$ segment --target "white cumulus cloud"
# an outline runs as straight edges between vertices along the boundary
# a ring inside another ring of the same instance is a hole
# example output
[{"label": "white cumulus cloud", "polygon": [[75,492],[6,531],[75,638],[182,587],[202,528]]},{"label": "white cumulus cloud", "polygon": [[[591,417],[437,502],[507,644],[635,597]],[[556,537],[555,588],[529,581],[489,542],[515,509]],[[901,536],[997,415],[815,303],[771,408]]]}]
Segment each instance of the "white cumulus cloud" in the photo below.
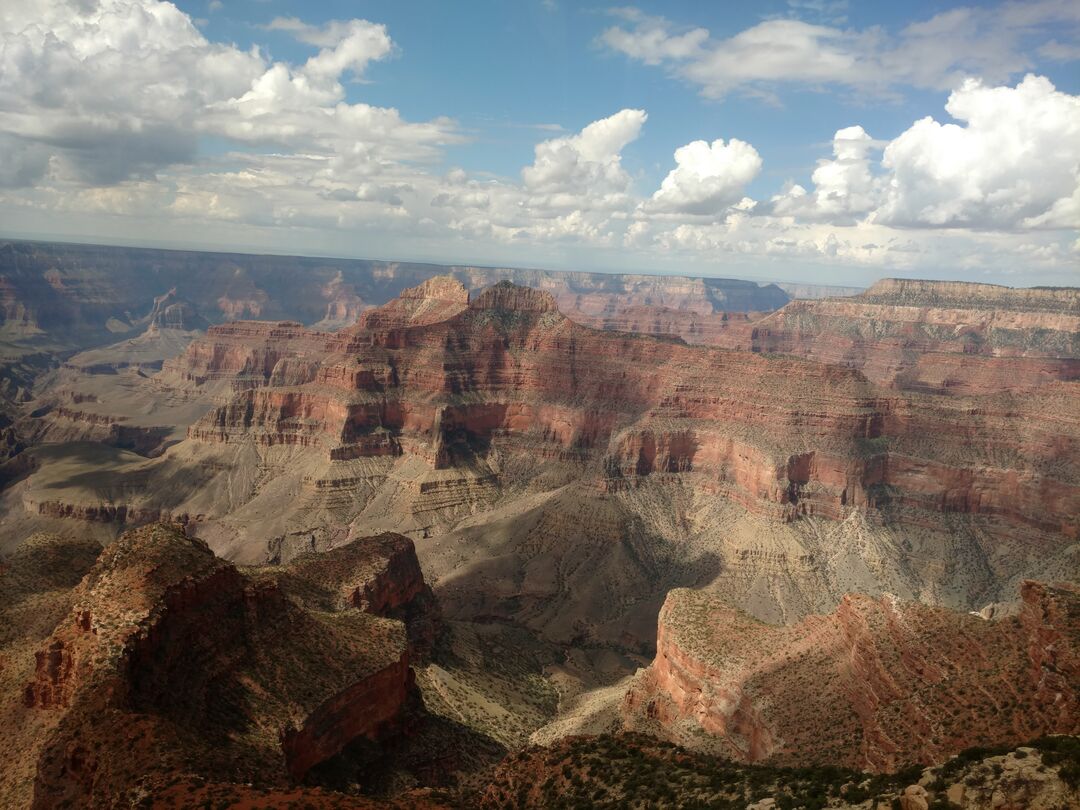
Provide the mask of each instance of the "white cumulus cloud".
[{"label": "white cumulus cloud", "polygon": [[929,116],[917,122],[885,147],[882,165],[888,174],[883,201],[873,217],[884,224],[985,228],[1010,228],[1035,225],[1080,226],[1075,199],[1080,182],[1080,98],[1057,90],[1047,78],[1030,75],[1015,87],[990,87],[971,79],[951,94],[945,108],[960,124],[940,123]]},{"label": "white cumulus cloud", "polygon": [[871,171],[871,153],[876,143],[861,126],[850,126],[837,131],[833,140],[833,159],[821,159],[811,177],[815,188],[810,194],[801,186],[797,185],[773,199],[773,210],[779,215],[791,215],[810,220],[851,221],[871,211],[878,203],[881,183]]},{"label": "white cumulus cloud", "polygon": [[635,109],[623,109],[613,115],[590,124],[577,134],[544,141],[536,145],[534,163],[522,170],[522,176],[526,187],[535,193],[623,192],[629,186],[630,178],[621,164],[621,150],[637,138],[647,118],[646,111]]},{"label": "white cumulus cloud", "polygon": [[715,214],[742,199],[744,187],[761,171],[762,159],[753,146],[733,137],[727,144],[720,138],[710,143],[699,139],[675,150],[676,167],[668,174],[652,197],[650,207],[655,210],[694,214]]}]

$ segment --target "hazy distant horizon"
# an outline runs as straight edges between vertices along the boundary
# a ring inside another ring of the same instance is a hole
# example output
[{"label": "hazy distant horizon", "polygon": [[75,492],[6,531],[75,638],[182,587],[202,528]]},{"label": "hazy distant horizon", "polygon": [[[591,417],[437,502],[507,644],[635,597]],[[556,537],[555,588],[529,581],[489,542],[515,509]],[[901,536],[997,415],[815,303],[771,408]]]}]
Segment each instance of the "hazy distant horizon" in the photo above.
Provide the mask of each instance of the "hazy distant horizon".
[{"label": "hazy distant horizon", "polygon": [[[739,275],[707,274],[692,272],[666,272],[647,269],[592,269],[463,260],[443,260],[402,256],[346,255],[328,253],[267,250],[252,246],[226,246],[156,243],[150,242],[140,243],[135,240],[121,241],[94,241],[79,237],[66,237],[62,235],[19,235],[0,232],[0,241],[83,246],[175,251],[179,252],[214,253],[259,256],[289,257],[349,261],[363,261],[430,265],[434,267],[466,267],[564,273],[648,275],[747,281],[763,285],[769,284],[842,289],[867,289],[880,280],[895,278],[942,281],[964,280],[934,276],[911,274],[882,275],[868,279],[865,283],[844,284],[778,277],[755,277],[747,273]],[[1060,285],[1033,284],[1002,284],[984,281],[969,281],[973,283],[1019,288],[1044,287],[1080,287],[1080,283]]]}]

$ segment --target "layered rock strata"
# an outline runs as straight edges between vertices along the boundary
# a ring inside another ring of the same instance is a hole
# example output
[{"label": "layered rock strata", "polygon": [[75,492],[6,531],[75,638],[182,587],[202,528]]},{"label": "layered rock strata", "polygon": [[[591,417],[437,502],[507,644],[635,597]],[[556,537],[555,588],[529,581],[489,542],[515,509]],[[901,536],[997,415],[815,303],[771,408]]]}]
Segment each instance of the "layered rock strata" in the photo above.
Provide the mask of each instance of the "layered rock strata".
[{"label": "layered rock strata", "polygon": [[1078,400],[1075,385],[1049,382],[1038,399],[997,394],[979,398],[941,397],[882,390],[857,370],[834,364],[712,349],[585,328],[561,316],[551,295],[500,283],[444,321],[401,326],[401,318],[423,298],[407,297],[402,306],[368,312],[364,326],[334,335],[306,330],[295,324],[238,324],[214,329],[167,368],[168,374],[196,386],[219,380],[238,390],[229,403],[214,410],[189,430],[190,439],[206,443],[254,442],[316,448],[330,459],[419,455],[438,469],[457,467],[497,447],[509,454],[523,452],[569,463],[603,465],[606,487],[621,486],[646,476],[693,473],[697,482],[750,508],[790,519],[807,513],[837,519],[853,508],[893,508],[982,515],[1018,528],[1077,537],[1080,495],[1077,447],[1080,427],[1069,415]]},{"label": "layered rock strata", "polygon": [[873,381],[896,388],[950,395],[985,395],[1007,390],[1029,390],[1042,385],[1080,379],[1080,291],[1074,288],[1015,289],[982,284],[885,279],[855,297],[793,302],[755,322],[750,341],[754,351],[791,354],[856,367]]}]

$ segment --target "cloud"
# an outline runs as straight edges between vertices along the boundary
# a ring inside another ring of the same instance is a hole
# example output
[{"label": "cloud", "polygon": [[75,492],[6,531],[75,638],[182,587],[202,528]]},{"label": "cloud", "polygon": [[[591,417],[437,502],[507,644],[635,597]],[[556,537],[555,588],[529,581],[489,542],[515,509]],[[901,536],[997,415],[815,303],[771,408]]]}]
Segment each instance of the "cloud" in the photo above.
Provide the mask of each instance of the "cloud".
[{"label": "cloud", "polygon": [[188,17],[172,4],[155,0],[11,0],[0,5],[0,136],[20,144],[19,169],[4,171],[3,182],[28,182],[49,173],[53,181],[99,185],[151,178],[164,168],[196,161],[201,136],[213,135],[248,143],[272,143],[329,154],[345,154],[356,163],[431,158],[442,144],[461,139],[449,118],[420,123],[405,122],[396,110],[346,102],[342,75],[360,76],[371,61],[386,58],[393,46],[384,26],[361,20],[330,24],[307,33],[323,47],[302,66],[268,61],[260,51],[209,42]]},{"label": "cloud", "polygon": [[[345,87],[396,53],[389,31],[377,23],[354,19],[314,26],[294,18],[279,18],[269,25],[311,47],[305,62],[272,61],[263,51],[209,41],[176,6],[157,0],[8,0],[0,4],[0,217],[9,230],[48,228],[93,236],[205,240],[283,250],[421,255],[538,263],[566,257],[644,269],[784,271],[800,262],[901,271],[920,268],[975,267],[1075,274],[1079,209],[1077,99],[1032,76],[1014,87],[972,82],[959,86],[946,107],[954,122],[918,121],[891,142],[876,141],[859,125],[840,129],[809,179],[759,203],[745,194],[766,163],[753,146],[719,131],[675,149],[674,162],[654,193],[643,193],[626,167],[649,118],[643,109],[624,109],[568,132],[555,123],[538,127],[533,158],[515,178],[445,167],[446,146],[466,139],[453,119],[409,120],[396,109],[355,100],[363,87]],[[621,11],[622,28],[655,34],[629,41],[643,59],[667,66],[703,63],[716,44],[703,29],[677,31],[632,9]],[[841,53],[851,51],[849,33],[793,20],[779,21]],[[903,36],[933,38],[960,22],[942,17]],[[1023,26],[1046,11],[1010,7],[1011,25]],[[777,51],[773,76],[797,69],[798,58]],[[749,80],[728,87],[762,89],[761,81]],[[821,14],[838,12],[824,0]]]},{"label": "cloud", "polygon": [[870,154],[878,145],[861,126],[852,126],[837,131],[833,140],[833,159],[820,159],[811,178],[814,185],[813,193],[809,193],[801,186],[795,185],[785,193],[772,199],[774,213],[782,215],[794,215],[804,219],[838,222],[851,222],[872,210],[878,203],[880,195],[880,181],[872,174]]},{"label": "cloud", "polygon": [[308,60],[302,71],[316,80],[335,80],[347,70],[359,78],[369,62],[383,58],[391,52],[392,44],[385,26],[371,23],[365,20],[351,20],[346,23],[332,26],[333,34],[317,55]]},{"label": "cloud", "polygon": [[677,165],[664,179],[659,190],[652,196],[650,208],[655,210],[693,214],[715,214],[743,197],[743,188],[761,171],[762,159],[752,145],[733,138],[726,145],[722,138],[709,143],[702,140],[692,142],[676,150],[674,156]]},{"label": "cloud", "polygon": [[[834,158],[820,160],[812,176],[812,192],[795,183],[770,201],[770,213],[806,221],[849,224],[865,218],[881,224],[907,228],[964,228],[986,230],[1063,229],[1080,227],[1080,98],[1057,90],[1046,78],[1030,75],[1015,86],[990,87],[977,80],[969,80],[950,95],[944,108],[958,123],[941,123],[929,116],[918,121],[890,142],[875,141],[858,125],[839,130],[833,141]],[[881,146],[885,148],[879,161],[876,155]]]},{"label": "cloud", "polygon": [[[625,23],[609,27],[598,38],[607,48],[649,65],[661,65],[676,75],[697,85],[706,97],[719,98],[736,91],[773,97],[779,86],[825,87],[838,86],[883,93],[902,85],[949,90],[968,76],[979,75],[989,82],[1003,81],[1032,66],[1024,48],[1028,39],[1041,37],[1052,52],[1064,52],[1050,37],[1080,27],[1080,6],[1068,0],[1043,0],[1039,2],[1005,4],[996,8],[954,8],[892,34],[876,26],[864,29],[842,28],[837,24],[812,24],[799,19],[769,19],[721,40],[703,28],[682,29],[664,18],[648,16],[635,9],[618,11]],[[810,10],[826,18],[842,9],[832,3],[792,3],[796,11]]]},{"label": "cloud", "polygon": [[301,42],[319,47],[320,52],[305,64],[301,71],[317,81],[326,78],[335,79],[347,70],[356,78],[360,78],[370,62],[380,60],[388,56],[393,51],[393,44],[385,26],[358,19],[343,21],[331,21],[321,26],[313,26],[293,17],[277,17],[265,26],[266,30],[278,30],[287,32]]},{"label": "cloud", "polygon": [[625,109],[609,117],[593,122],[574,135],[544,141],[535,146],[535,162],[521,171],[524,184],[531,191],[542,194],[573,194],[626,191],[631,180],[621,165],[621,150],[637,138],[647,118],[645,110]]},{"label": "cloud", "polygon": [[880,223],[907,226],[1009,228],[1038,226],[1080,227],[1075,200],[1080,183],[1080,97],[1058,91],[1047,78],[1030,75],[1015,87],[990,87],[971,79],[950,95],[945,108],[953,118],[965,124],[940,123],[929,116],[917,122],[886,146],[881,164],[888,173],[883,202],[873,216]]}]

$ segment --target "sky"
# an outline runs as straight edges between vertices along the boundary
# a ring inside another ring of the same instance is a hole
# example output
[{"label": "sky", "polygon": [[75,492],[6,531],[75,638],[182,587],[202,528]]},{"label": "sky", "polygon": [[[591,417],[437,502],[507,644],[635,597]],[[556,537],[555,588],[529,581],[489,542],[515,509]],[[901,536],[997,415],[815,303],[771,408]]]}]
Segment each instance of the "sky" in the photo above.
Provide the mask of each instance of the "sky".
[{"label": "sky", "polygon": [[564,0],[395,0],[333,0],[1,0],[0,5],[0,235],[123,244],[617,272],[655,272],[863,286],[885,276],[961,279],[1022,286],[1080,284],[1080,3],[1070,0],[970,4],[792,0],[753,3],[671,2],[616,6]]}]

